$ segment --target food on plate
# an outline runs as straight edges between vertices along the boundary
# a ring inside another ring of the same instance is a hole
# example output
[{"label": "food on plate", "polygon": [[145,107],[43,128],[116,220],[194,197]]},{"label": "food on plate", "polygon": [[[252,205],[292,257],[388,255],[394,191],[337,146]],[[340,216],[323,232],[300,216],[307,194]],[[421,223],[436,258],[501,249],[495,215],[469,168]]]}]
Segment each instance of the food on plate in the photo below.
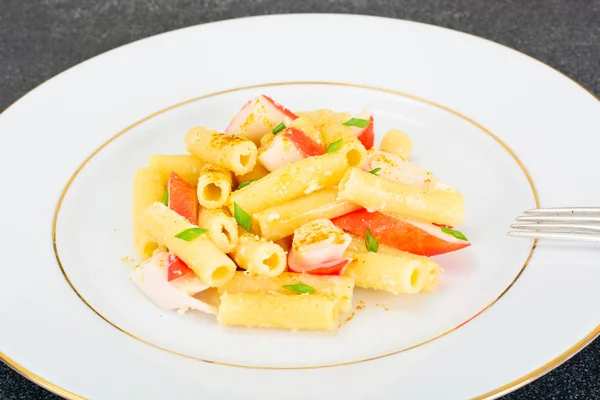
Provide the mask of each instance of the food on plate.
[{"label": "food on plate", "polygon": [[[285,329],[333,330],[338,328],[344,314],[350,312],[355,287],[386,292],[392,295],[411,295],[437,291],[441,278],[442,266],[429,257],[467,248],[472,244],[458,228],[465,214],[463,195],[411,159],[412,141],[403,131],[388,130],[379,147],[375,146],[375,113],[367,109],[353,114],[324,110],[293,112],[264,94],[247,102],[222,132],[194,126],[185,135],[183,142],[190,155],[151,155],[147,165],[134,174],[133,191],[134,242],[141,262],[131,273],[130,278],[139,289],[159,307],[183,313],[192,310],[213,314],[220,325]],[[220,301],[218,305],[207,303],[200,298],[214,287]]]}]

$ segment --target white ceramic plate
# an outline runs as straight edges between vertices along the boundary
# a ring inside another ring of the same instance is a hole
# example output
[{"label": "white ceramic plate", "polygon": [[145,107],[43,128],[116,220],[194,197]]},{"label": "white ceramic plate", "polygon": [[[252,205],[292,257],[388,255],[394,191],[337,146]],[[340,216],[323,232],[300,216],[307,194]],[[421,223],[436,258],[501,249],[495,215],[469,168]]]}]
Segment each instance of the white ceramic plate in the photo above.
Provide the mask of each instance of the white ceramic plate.
[{"label": "white ceramic plate", "polygon": [[[593,246],[511,239],[505,233],[512,219],[528,207],[562,205],[593,205],[598,196],[600,102],[576,84],[547,66],[517,52],[473,36],[416,23],[371,17],[320,15],[293,15],[242,19],[204,25],[159,35],[106,53],[57,76],[23,98],[0,116],[1,221],[2,277],[0,281],[0,357],[27,377],[68,398],[338,398],[493,398],[521,386],[553,368],[590,342],[600,331],[599,251]],[[183,153],[182,136],[193,124],[222,129],[244,101],[263,92],[295,110],[326,108],[354,112],[369,104],[375,112],[379,136],[391,127],[401,128],[415,140],[414,158],[465,194],[467,215],[462,230],[472,239],[473,247],[438,259],[446,271],[438,293],[399,297],[357,289],[355,299],[367,304],[335,333],[222,328],[208,315],[163,312],[146,299],[128,280],[133,252],[130,211],[132,174],[152,153]]]}]

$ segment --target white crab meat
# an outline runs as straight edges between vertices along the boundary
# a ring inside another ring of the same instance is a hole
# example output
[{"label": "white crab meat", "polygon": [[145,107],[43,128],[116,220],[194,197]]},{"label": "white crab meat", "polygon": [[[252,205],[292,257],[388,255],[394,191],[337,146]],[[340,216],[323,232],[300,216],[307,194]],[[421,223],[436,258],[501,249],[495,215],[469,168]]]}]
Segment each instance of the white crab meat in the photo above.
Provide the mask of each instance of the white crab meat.
[{"label": "white crab meat", "polygon": [[289,260],[290,269],[296,272],[307,272],[313,269],[327,268],[340,263],[343,259],[343,255],[350,244],[352,240],[351,236],[345,233],[334,225],[330,220],[324,219],[320,219],[305,224],[295,230]]},{"label": "white crab meat", "polygon": [[269,97],[265,95],[261,95],[246,103],[234,118],[224,132],[230,135],[241,135],[251,140],[258,146],[262,137],[267,133],[272,134],[272,131],[282,122],[288,127],[298,116]]},{"label": "white crab meat", "polygon": [[368,153],[369,161],[364,169],[367,171],[372,171],[378,169],[375,173],[380,177],[409,185],[440,190],[451,190],[451,188],[443,183],[429,171],[415,163],[398,155],[380,150],[373,150]]},{"label": "white crab meat", "polygon": [[168,269],[170,252],[161,252],[149,259],[141,265],[136,267],[130,275],[130,278],[137,287],[159,307],[169,310],[179,310],[183,312],[189,309],[196,310],[210,314],[217,315],[217,309],[213,306],[196,299],[192,296],[209,288],[195,274],[191,273],[170,282],[168,280]]},{"label": "white crab meat", "polygon": [[311,156],[321,155],[325,153],[324,147],[315,141],[309,136],[301,130],[291,127],[280,133],[263,138],[258,158],[262,165],[269,171],[273,171],[295,161]]}]

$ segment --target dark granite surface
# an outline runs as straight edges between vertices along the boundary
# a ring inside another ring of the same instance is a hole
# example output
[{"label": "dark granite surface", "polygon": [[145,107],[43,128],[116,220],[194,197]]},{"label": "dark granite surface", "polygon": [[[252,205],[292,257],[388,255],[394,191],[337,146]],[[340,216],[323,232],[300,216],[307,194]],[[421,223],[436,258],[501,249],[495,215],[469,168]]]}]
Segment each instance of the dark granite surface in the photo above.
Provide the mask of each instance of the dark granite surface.
[{"label": "dark granite surface", "polygon": [[[77,0],[0,0],[0,111],[45,80],[78,63],[110,49],[157,33],[206,22],[251,15],[310,12],[357,13],[408,19],[442,26],[474,34],[507,45],[532,56],[558,69],[582,84],[596,94],[600,96],[600,1],[572,0],[551,1],[449,0],[303,0],[290,2],[281,0],[113,0],[99,1]],[[539,380],[510,395],[505,399],[600,399],[600,338],[568,362]],[[0,362],[0,399],[53,399],[57,397],[23,378]]]}]

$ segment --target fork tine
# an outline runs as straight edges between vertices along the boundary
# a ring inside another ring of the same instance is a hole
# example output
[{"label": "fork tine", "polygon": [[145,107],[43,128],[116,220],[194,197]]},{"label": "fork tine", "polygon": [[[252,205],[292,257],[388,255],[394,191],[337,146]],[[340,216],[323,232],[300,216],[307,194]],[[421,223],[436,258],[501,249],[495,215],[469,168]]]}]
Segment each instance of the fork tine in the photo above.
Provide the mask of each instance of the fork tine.
[{"label": "fork tine", "polygon": [[539,223],[516,223],[511,225],[510,228],[513,229],[523,230],[523,229],[543,231],[561,229],[567,229],[573,231],[573,230],[595,232],[600,232],[600,225],[579,224],[557,223],[550,223],[543,222]]},{"label": "fork tine", "polygon": [[585,222],[600,223],[600,216],[573,215],[547,215],[543,214],[541,215],[526,215],[520,216],[516,218],[517,221],[538,222]]},{"label": "fork tine", "polygon": [[581,241],[596,242],[600,243],[600,235],[589,234],[581,233],[570,233],[548,232],[543,232],[523,230],[516,231],[509,231],[508,234],[509,236],[518,237],[540,239],[566,240],[577,241]]},{"label": "fork tine", "polygon": [[567,214],[571,215],[576,214],[600,214],[600,207],[558,207],[556,208],[543,208],[526,210],[524,213],[527,214],[534,214],[538,215],[545,214]]}]

